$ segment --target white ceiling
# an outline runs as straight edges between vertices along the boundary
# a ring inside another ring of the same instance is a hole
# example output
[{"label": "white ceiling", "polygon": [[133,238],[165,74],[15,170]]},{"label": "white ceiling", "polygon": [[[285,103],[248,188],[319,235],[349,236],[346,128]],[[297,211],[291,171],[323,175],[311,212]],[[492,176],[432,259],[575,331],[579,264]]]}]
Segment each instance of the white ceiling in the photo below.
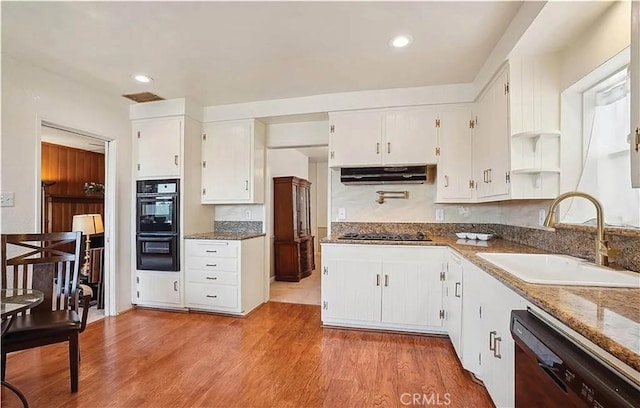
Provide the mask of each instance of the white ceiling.
[{"label": "white ceiling", "polygon": [[60,129],[47,126],[41,126],[41,140],[48,143],[65,146],[92,152],[104,154],[105,152],[105,142],[101,140]]},{"label": "white ceiling", "polygon": [[[2,52],[116,95],[149,90],[166,98],[187,97],[205,106],[350,91],[409,87],[471,82],[517,11],[521,2],[244,2],[10,2],[2,1]],[[410,34],[415,41],[407,49],[391,49],[389,39],[400,33]],[[145,72],[156,80],[150,85],[138,85],[129,77],[136,72]]]}]

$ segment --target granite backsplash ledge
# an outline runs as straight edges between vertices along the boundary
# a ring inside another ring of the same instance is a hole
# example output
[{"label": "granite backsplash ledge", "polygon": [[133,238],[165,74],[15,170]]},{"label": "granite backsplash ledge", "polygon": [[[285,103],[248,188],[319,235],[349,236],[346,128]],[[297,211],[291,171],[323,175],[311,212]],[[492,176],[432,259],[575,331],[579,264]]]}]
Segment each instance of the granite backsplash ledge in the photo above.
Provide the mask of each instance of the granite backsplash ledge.
[{"label": "granite backsplash ledge", "polygon": [[[453,235],[457,232],[472,232],[491,233],[506,240],[541,249],[548,252],[570,255],[594,261],[596,228],[586,228],[582,226],[560,225],[555,231],[499,224],[465,223],[397,223],[333,222],[331,226],[332,236],[339,236],[349,232],[379,232],[396,234],[403,233],[415,233],[420,231],[428,235],[447,236]],[[640,230],[626,229],[619,231],[608,229],[606,237],[612,247],[618,251],[616,256],[610,258],[611,262],[625,269],[640,272]]]},{"label": "granite backsplash ledge", "polygon": [[263,232],[263,225],[262,221],[214,221],[214,231],[217,233],[239,233],[258,234]]}]

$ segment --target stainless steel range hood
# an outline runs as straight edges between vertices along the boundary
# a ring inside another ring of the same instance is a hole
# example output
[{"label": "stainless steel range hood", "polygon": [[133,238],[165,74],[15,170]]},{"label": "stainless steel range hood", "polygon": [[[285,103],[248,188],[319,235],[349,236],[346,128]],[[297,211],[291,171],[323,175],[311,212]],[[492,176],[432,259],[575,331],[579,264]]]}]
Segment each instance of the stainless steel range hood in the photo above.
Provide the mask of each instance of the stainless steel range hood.
[{"label": "stainless steel range hood", "polygon": [[427,180],[427,166],[385,167],[346,168],[341,168],[341,173],[340,178],[342,183],[346,185],[353,185],[406,184],[424,184]]}]

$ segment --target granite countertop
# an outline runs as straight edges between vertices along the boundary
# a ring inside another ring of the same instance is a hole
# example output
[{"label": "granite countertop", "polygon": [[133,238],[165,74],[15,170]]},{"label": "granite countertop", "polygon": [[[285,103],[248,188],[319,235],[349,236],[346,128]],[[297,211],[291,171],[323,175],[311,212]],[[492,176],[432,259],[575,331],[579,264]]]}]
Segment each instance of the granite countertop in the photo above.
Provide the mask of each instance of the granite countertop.
[{"label": "granite countertop", "polygon": [[406,242],[384,241],[339,240],[335,237],[328,237],[321,240],[322,243],[352,244],[443,246],[449,246],[458,252],[471,262],[521,295],[526,299],[634,369],[640,372],[640,289],[530,284],[519,279],[478,256],[478,252],[547,253],[539,249],[500,239],[493,239],[487,242],[487,246],[468,245],[456,242],[455,238],[431,236],[432,241],[410,241]]},{"label": "granite countertop", "polygon": [[243,240],[258,237],[264,236],[267,234],[263,233],[231,232],[207,232],[205,233],[200,233],[187,235],[183,238],[188,239],[195,239],[218,240]]}]

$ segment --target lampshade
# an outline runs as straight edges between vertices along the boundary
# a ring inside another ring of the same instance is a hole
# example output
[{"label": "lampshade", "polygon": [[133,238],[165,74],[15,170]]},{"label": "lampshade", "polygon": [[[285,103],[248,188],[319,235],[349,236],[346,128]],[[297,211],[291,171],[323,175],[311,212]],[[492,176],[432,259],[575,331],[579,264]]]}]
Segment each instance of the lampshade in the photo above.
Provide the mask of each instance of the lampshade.
[{"label": "lampshade", "polygon": [[72,231],[81,231],[85,235],[91,235],[100,233],[104,232],[103,222],[100,214],[82,214],[80,215],[74,215],[72,225]]}]

